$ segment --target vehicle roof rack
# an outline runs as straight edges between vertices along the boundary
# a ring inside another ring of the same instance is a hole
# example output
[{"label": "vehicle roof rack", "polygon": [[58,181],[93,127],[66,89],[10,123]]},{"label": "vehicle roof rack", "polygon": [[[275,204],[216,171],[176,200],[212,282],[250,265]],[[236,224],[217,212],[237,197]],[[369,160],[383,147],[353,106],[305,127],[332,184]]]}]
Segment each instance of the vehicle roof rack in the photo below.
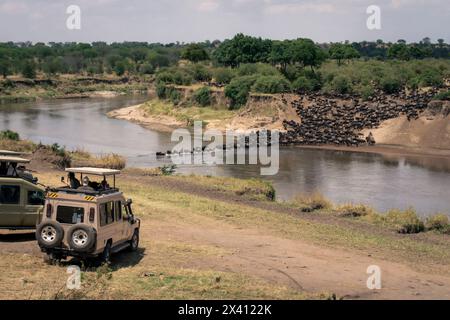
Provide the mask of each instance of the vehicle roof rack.
[{"label": "vehicle roof rack", "polygon": [[5,150],[0,150],[0,156],[19,156],[23,154],[25,153],[20,152]]},{"label": "vehicle roof rack", "polygon": [[66,172],[75,173],[87,174],[99,176],[111,176],[116,175],[121,173],[121,171],[119,170],[100,168],[86,167],[83,167],[79,168],[68,168],[65,170]]},{"label": "vehicle roof rack", "polygon": [[0,162],[20,163],[29,163],[30,161],[30,160],[14,156],[12,156],[0,155]]}]

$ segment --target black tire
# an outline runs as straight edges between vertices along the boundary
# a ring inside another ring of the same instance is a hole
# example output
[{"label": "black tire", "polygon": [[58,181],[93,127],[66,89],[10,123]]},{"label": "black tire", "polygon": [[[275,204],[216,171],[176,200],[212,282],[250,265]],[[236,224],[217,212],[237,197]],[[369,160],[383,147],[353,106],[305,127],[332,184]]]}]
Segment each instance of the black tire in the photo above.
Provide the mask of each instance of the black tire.
[{"label": "black tire", "polygon": [[44,248],[51,249],[55,248],[61,245],[61,243],[64,237],[64,230],[58,222],[54,221],[46,221],[39,225],[36,230],[36,238],[40,246]]},{"label": "black tire", "polygon": [[129,250],[133,252],[137,251],[139,247],[139,231],[140,230],[136,229],[133,234],[132,239],[128,242],[130,243]]},{"label": "black tire", "polygon": [[111,255],[111,244],[112,243],[108,242],[107,243],[100,258],[102,260],[99,262],[103,263],[108,264],[110,263]]},{"label": "black tire", "polygon": [[87,225],[79,224],[80,225],[75,225],[70,228],[67,233],[67,240],[70,248],[76,252],[85,253],[90,253],[94,246],[96,242],[96,233],[95,229]]}]

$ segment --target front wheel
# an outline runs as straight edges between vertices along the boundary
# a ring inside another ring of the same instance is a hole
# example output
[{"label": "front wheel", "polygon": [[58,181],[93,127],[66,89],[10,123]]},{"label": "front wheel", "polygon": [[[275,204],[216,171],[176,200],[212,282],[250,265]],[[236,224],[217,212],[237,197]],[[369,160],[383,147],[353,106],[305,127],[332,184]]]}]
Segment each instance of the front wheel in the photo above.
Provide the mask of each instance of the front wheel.
[{"label": "front wheel", "polygon": [[134,232],[132,237],[130,241],[130,251],[134,252],[138,250],[139,244],[139,231],[137,228]]}]

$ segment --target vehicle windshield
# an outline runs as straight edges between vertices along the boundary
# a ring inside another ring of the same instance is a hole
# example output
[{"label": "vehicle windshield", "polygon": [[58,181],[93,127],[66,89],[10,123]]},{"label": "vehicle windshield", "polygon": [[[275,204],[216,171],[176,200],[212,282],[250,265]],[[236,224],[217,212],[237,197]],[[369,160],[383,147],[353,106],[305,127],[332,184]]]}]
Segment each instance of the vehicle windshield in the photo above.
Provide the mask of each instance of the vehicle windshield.
[{"label": "vehicle windshield", "polygon": [[83,223],[84,221],[84,208],[80,207],[66,206],[58,206],[57,209],[57,220],[59,223],[66,224],[74,224]]}]

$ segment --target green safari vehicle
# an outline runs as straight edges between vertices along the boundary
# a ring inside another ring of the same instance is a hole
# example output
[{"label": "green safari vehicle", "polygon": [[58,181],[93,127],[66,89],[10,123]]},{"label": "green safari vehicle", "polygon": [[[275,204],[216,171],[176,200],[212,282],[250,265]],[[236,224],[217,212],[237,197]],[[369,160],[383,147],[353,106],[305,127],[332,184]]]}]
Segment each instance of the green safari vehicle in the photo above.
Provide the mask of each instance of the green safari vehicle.
[{"label": "green safari vehicle", "polygon": [[42,213],[45,196],[45,190],[37,184],[37,179],[23,167],[23,164],[29,163],[29,160],[19,157],[20,153],[11,152],[11,151],[0,150],[0,229],[13,230],[20,230],[35,229],[40,219]]}]

